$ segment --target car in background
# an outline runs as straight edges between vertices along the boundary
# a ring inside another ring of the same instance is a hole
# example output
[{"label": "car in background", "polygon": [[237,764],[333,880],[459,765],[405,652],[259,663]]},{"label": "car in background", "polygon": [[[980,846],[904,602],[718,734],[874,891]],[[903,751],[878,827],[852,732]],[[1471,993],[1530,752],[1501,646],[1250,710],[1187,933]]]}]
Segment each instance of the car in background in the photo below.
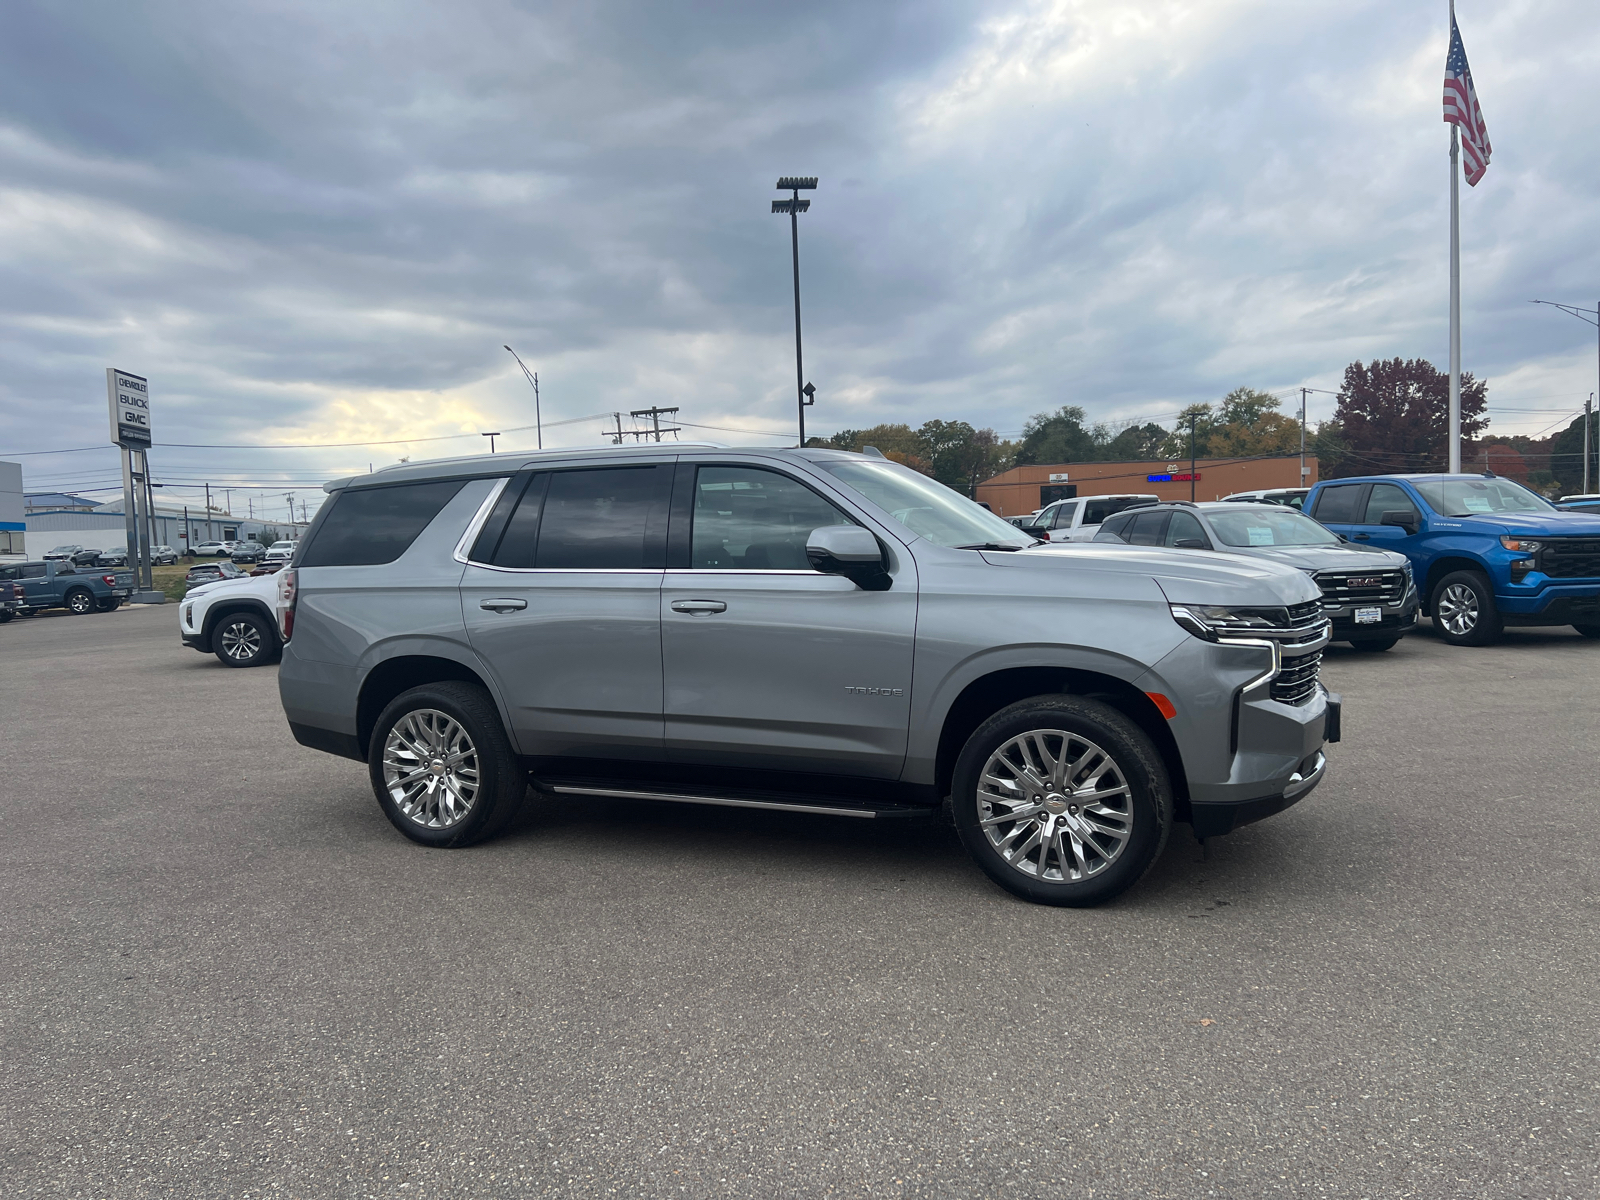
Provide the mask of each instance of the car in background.
[{"label": "car in background", "polygon": [[258,576],[274,574],[286,568],[289,564],[288,560],[275,560],[265,559],[247,573],[252,576]]},{"label": "car in background", "polygon": [[191,553],[197,557],[228,557],[231,551],[232,544],[225,541],[207,540],[194,547]]},{"label": "car in background", "polygon": [[128,566],[128,556],[125,549],[112,549],[97,550],[93,565],[98,566]]},{"label": "car in background", "polygon": [[1131,508],[1148,506],[1159,502],[1159,497],[1152,494],[1119,494],[1091,496],[1057,501],[1041,509],[1031,519],[1031,528],[1045,531],[1034,535],[1052,542],[1091,541],[1105,518]]},{"label": "car in background", "polygon": [[152,547],[152,562],[158,565],[168,565],[175,564],[179,556],[177,551],[172,547],[164,545]]},{"label": "car in background", "polygon": [[80,570],[69,562],[56,560],[10,564],[0,568],[0,580],[15,583],[17,612],[29,614],[62,606],[75,615],[114,611],[131,595],[134,588],[134,577],[131,571],[104,572]]},{"label": "car in background", "polygon": [[279,595],[280,580],[251,574],[211,582],[189,590],[179,606],[180,639],[186,647],[215,655],[220,662],[229,667],[253,667],[276,661],[282,649],[275,606]]},{"label": "car in background", "polygon": [[1556,508],[1566,511],[1589,513],[1600,513],[1600,494],[1580,494],[1562,497],[1554,502]]},{"label": "car in background", "polygon": [[273,543],[268,548],[264,561],[286,564],[292,561],[297,545],[295,540],[281,540]]},{"label": "car in background", "polygon": [[78,544],[68,544],[53,548],[40,557],[42,561],[71,561],[74,555],[80,554],[84,551],[84,547]]},{"label": "car in background", "polygon": [[1245,502],[1274,504],[1292,508],[1297,510],[1302,509],[1304,501],[1310,490],[1309,488],[1276,488],[1239,492],[1222,498],[1221,502]]},{"label": "car in background", "polygon": [[261,561],[266,553],[266,547],[255,541],[241,541],[233,544],[230,556],[231,560],[236,563],[255,563]]},{"label": "car in background", "polygon": [[9,622],[21,606],[21,592],[16,584],[7,580],[0,580],[0,624]]},{"label": "car in background", "polygon": [[1454,645],[1486,645],[1497,639],[1505,626],[1571,626],[1584,637],[1600,639],[1600,515],[1561,510],[1522,485],[1486,472],[1482,475],[1423,474],[1373,476],[1318,482],[1307,501],[1308,514],[1347,540],[1403,553],[1411,562],[1425,613],[1442,639]]},{"label": "car in background", "polygon": [[216,562],[197,564],[189,569],[185,579],[186,585],[190,587],[222,579],[242,578],[245,574],[228,559]]},{"label": "car in background", "polygon": [[1248,502],[1175,502],[1118,514],[1104,522],[1094,541],[1220,552],[1270,560],[1305,570],[1321,590],[1323,610],[1331,623],[1331,640],[1348,642],[1359,650],[1387,651],[1416,626],[1419,606],[1410,561],[1402,554],[1348,542],[1312,519],[1285,506]]}]

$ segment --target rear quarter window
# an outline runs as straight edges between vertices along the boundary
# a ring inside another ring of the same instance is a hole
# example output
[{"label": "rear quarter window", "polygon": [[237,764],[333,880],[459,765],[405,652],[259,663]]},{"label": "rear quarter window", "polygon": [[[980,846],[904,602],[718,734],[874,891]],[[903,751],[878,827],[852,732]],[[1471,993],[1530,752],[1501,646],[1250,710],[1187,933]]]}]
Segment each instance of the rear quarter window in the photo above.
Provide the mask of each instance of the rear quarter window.
[{"label": "rear quarter window", "polygon": [[344,490],[336,495],[311,544],[303,550],[299,567],[387,564],[398,559],[462,487],[465,481],[453,480]]}]

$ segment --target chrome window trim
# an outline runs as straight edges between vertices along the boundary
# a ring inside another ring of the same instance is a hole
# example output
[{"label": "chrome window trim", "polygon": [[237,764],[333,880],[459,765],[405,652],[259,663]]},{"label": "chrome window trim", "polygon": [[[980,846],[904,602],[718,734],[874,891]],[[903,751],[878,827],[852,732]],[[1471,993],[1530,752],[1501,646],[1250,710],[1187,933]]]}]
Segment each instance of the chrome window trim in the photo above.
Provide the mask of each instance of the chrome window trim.
[{"label": "chrome window trim", "polygon": [[827,573],[811,569],[778,569],[730,568],[726,569],[708,568],[666,568],[673,575],[692,575],[710,578],[727,577],[733,575],[762,576],[823,576]]},{"label": "chrome window trim", "polygon": [[468,566],[504,574],[517,575],[662,575],[667,568],[511,568],[481,562],[474,560],[465,560]]},{"label": "chrome window trim", "polygon": [[452,557],[464,565],[469,562],[468,553],[497,501],[509,483],[511,476],[507,476],[500,479],[480,506],[464,533],[455,546]]}]

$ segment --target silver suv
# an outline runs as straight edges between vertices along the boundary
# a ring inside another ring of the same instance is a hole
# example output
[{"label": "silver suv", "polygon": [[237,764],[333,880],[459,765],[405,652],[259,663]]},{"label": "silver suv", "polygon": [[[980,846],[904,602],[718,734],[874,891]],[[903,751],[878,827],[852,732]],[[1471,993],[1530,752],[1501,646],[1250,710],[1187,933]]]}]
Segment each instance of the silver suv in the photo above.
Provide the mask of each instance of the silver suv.
[{"label": "silver suv", "polygon": [[1319,684],[1318,665],[1329,631],[1316,584],[1295,567],[1242,557],[1106,544],[1042,545],[976,503],[885,459],[819,449],[734,449],[684,444],[416,463],[337,481],[281,583],[281,700],[301,744],[366,762],[382,810],[404,835],[429,846],[463,846],[498,831],[524,804],[610,797],[785,810],[878,820],[935,814],[948,796],[959,835],[979,866],[999,885],[1032,901],[1079,906],[1104,901],[1137,881],[1157,858],[1176,820],[1204,839],[1285,809],[1325,775],[1324,741],[1338,740],[1340,702]]}]

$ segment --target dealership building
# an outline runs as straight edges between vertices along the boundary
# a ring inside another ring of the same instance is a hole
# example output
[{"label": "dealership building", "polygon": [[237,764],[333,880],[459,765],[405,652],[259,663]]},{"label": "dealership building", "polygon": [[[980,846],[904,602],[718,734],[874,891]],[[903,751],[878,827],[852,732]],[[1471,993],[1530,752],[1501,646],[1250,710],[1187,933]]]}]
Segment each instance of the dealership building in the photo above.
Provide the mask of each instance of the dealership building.
[{"label": "dealership building", "polygon": [[1056,500],[1110,494],[1153,494],[1163,501],[1182,500],[1211,501],[1242,491],[1310,486],[1318,480],[1315,456],[1307,456],[1305,482],[1300,482],[1301,458],[1296,455],[1282,457],[1198,459],[1191,470],[1190,461],[1156,460],[1125,462],[1085,462],[1018,466],[977,485],[976,498],[1004,517],[1027,515]]}]

